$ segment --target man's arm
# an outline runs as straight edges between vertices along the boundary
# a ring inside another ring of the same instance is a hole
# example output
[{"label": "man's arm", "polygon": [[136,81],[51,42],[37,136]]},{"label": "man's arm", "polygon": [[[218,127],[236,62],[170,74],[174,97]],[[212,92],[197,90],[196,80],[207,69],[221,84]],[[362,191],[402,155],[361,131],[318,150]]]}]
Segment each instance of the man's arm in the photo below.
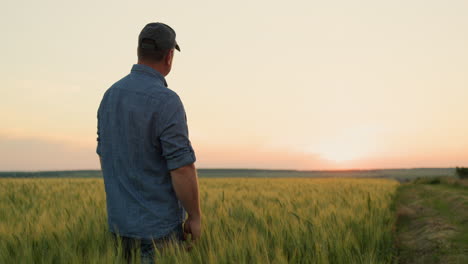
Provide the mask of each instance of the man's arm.
[{"label": "man's arm", "polygon": [[191,234],[192,240],[196,240],[200,237],[201,233],[201,212],[199,198],[198,179],[194,163],[175,169],[170,172],[171,173],[172,183],[177,197],[181,202],[188,214],[188,217],[184,224],[184,234]]},{"label": "man's arm", "polygon": [[154,123],[160,125],[154,130],[159,131],[159,140],[161,144],[162,156],[166,159],[167,167],[170,172],[174,190],[178,199],[188,213],[188,217],[184,224],[184,238],[187,234],[191,234],[192,240],[199,239],[201,232],[201,212],[200,207],[197,175],[194,163],[197,160],[189,139],[187,121],[185,110],[181,101],[177,95],[174,95],[167,100],[159,115],[160,119]]}]

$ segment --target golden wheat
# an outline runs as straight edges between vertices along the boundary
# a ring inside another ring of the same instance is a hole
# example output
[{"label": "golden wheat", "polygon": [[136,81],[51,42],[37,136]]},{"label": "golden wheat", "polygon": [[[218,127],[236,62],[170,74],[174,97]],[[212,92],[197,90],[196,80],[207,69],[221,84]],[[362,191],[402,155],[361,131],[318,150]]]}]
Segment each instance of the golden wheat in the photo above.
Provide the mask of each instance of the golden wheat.
[{"label": "golden wheat", "polygon": [[[172,248],[157,256],[159,263],[391,263],[393,257],[392,228],[394,224],[393,197],[398,183],[392,180],[335,178],[327,179],[282,178],[278,179],[260,178],[201,178],[200,191],[203,214],[203,237],[190,252]],[[41,179],[0,179],[0,263],[118,263],[121,259],[116,253],[107,229],[104,188],[102,179],[45,178]]]}]

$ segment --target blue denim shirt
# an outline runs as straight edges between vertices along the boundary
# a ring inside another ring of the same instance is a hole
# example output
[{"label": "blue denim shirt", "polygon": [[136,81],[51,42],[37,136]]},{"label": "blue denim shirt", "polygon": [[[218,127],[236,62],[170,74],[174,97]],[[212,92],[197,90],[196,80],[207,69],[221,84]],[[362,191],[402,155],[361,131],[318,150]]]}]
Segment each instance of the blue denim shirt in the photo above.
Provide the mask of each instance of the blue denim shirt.
[{"label": "blue denim shirt", "polygon": [[129,74],[110,87],[105,93],[100,104],[98,112],[97,147],[96,152],[100,156],[107,201],[108,222],[110,231],[124,236],[138,238],[159,238],[166,235],[185,220],[185,211],[175,194],[171,180],[170,171],[180,167],[194,163],[196,159],[189,138],[185,111],[182,102],[176,93],[168,88],[165,79],[159,72],[145,65],[135,64]]}]

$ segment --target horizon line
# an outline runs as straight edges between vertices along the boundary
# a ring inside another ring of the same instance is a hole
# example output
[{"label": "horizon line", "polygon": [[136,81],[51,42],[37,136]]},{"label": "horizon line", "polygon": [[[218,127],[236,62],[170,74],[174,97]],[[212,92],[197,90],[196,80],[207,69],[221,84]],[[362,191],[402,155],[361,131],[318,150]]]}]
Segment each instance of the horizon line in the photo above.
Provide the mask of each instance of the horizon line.
[{"label": "horizon line", "polygon": [[[282,169],[260,168],[201,168],[197,168],[197,170],[237,170],[260,171],[278,171],[301,172],[339,172],[362,171],[368,171],[391,170],[405,170],[428,169],[455,169],[457,166],[453,167],[412,167],[390,168],[375,168],[361,169],[357,168],[345,169],[325,169],[309,170],[287,169]],[[101,169],[68,169],[66,170],[0,170],[0,173],[28,173],[49,172],[67,172],[90,171],[101,171]]]}]

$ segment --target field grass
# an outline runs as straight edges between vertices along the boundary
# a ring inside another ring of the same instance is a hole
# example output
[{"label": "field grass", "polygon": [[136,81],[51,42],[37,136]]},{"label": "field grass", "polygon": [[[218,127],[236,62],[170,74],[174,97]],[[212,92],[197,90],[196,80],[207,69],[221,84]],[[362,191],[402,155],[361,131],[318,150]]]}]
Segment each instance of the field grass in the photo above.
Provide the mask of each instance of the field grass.
[{"label": "field grass", "polygon": [[399,188],[396,200],[398,220],[396,242],[399,255],[399,263],[424,264],[442,263],[449,264],[468,263],[468,181],[449,178],[434,178],[430,179],[421,179],[412,183],[403,185]]},{"label": "field grass", "polygon": [[[202,210],[204,214],[203,237],[191,251],[171,249],[158,256],[159,263],[392,263],[395,256],[392,231],[395,221],[393,207],[393,200],[398,184],[395,180],[335,178],[324,179],[292,178],[267,179],[259,178],[201,178],[200,185]],[[115,253],[111,238],[108,233],[105,209],[105,195],[102,179],[58,178],[14,179],[2,178],[0,182],[0,263],[119,263],[119,257]]]}]

